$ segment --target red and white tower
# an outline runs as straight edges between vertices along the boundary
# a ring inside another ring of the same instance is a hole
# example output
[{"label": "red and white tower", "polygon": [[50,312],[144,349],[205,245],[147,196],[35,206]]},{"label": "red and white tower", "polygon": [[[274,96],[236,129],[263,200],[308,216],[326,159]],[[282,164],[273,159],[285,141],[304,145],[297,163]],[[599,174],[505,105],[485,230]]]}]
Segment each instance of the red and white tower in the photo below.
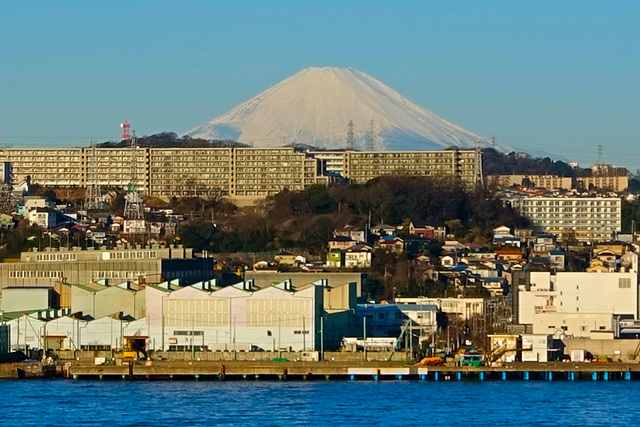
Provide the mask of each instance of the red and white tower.
[{"label": "red and white tower", "polygon": [[127,140],[131,138],[130,131],[130,126],[129,122],[125,119],[126,120],[122,123],[120,125],[123,131],[122,132],[122,137],[121,135],[122,140]]}]

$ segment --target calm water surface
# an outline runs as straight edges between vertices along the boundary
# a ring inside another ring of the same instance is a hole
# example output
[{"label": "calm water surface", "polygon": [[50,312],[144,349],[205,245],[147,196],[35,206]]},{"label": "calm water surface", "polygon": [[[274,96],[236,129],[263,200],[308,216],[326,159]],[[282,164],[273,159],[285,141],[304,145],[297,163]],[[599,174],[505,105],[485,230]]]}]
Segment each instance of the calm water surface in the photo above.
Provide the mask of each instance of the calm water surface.
[{"label": "calm water surface", "polygon": [[394,381],[316,382],[110,382],[54,380],[0,381],[1,425],[114,425],[121,426],[240,425],[278,426],[289,425],[336,425],[347,426],[366,425],[450,426],[455,425],[511,425],[526,426],[549,425],[577,426],[626,425],[636,424],[640,413],[640,382],[545,382],[541,381],[442,382]]}]

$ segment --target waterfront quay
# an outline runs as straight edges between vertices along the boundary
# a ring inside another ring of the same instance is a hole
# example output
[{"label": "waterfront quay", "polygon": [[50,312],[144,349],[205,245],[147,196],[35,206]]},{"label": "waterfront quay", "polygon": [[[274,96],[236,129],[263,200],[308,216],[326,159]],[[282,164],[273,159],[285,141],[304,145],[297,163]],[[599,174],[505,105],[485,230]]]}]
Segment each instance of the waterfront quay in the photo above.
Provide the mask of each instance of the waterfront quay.
[{"label": "waterfront quay", "polygon": [[246,362],[234,361],[222,362],[200,361],[158,361],[160,362],[127,363],[117,366],[101,365],[97,366],[86,364],[69,362],[62,366],[63,377],[78,380],[214,380],[218,381],[251,380],[307,381],[312,380],[369,380],[373,381],[392,380],[449,381],[522,380],[570,381],[575,380],[640,380],[640,364],[604,363],[519,363],[497,367],[469,367],[439,366],[431,367],[411,365],[398,362],[289,362],[285,361],[259,362]]}]

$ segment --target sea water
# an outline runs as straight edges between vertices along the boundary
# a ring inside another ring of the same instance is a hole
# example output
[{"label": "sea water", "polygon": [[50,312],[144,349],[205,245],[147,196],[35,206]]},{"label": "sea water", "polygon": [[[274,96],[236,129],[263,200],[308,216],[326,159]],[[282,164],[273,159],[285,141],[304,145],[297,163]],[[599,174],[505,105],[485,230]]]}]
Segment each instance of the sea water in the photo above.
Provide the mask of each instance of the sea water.
[{"label": "sea water", "polygon": [[550,425],[576,426],[631,425],[637,423],[640,407],[640,383],[621,381],[610,382],[576,381],[572,382],[504,381],[423,382],[419,381],[312,381],[306,382],[248,381],[218,382],[175,381],[157,382],[43,380],[0,381],[1,425],[70,425],[150,426],[216,425],[280,426],[291,425],[326,425],[349,426],[397,425],[410,426],[499,426],[510,425],[527,426]]}]

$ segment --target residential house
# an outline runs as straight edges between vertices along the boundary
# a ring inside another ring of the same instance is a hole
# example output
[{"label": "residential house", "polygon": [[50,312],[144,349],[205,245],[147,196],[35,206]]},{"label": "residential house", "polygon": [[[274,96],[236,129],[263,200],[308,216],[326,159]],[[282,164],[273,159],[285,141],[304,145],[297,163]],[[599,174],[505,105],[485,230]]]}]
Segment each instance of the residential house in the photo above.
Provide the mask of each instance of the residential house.
[{"label": "residential house", "polygon": [[566,255],[564,251],[555,249],[557,250],[549,250],[549,259],[551,268],[554,268],[558,270],[564,270],[565,266],[565,261]]},{"label": "residential house", "polygon": [[502,260],[511,262],[514,261],[518,261],[522,259],[522,253],[520,249],[516,248],[509,248],[505,247],[500,249],[495,250],[497,260]]},{"label": "residential house", "polygon": [[298,264],[295,254],[285,251],[281,251],[275,255],[275,262],[280,265],[287,266],[297,266]]},{"label": "residential house", "polygon": [[352,268],[370,268],[372,259],[372,249],[370,246],[363,244],[358,244],[347,249],[344,255],[345,257],[344,263],[345,267]]},{"label": "residential house", "polygon": [[336,237],[341,236],[349,238],[353,240],[358,243],[364,243],[366,239],[365,238],[365,231],[356,228],[350,225],[344,227],[333,231],[333,235]]},{"label": "residential house", "polygon": [[547,252],[551,250],[556,249],[557,242],[556,241],[556,236],[551,234],[541,234],[536,236],[534,240],[534,245],[533,252]]},{"label": "residential house", "polygon": [[15,226],[15,221],[11,215],[0,213],[0,229],[10,230],[14,228]]},{"label": "residential house", "polygon": [[42,208],[49,207],[49,203],[46,198],[39,196],[26,196],[24,202],[24,213],[37,208]]},{"label": "residential house", "polygon": [[382,237],[383,236],[387,236],[395,234],[396,228],[396,227],[385,224],[380,224],[373,227],[371,227],[371,233]]},{"label": "residential house", "polygon": [[457,257],[454,255],[444,255],[446,256],[442,256],[440,260],[443,267],[451,268],[457,265]]},{"label": "residential house", "polygon": [[357,242],[349,237],[338,235],[329,240],[328,243],[329,251],[338,250],[345,250],[357,244]]},{"label": "residential house", "polygon": [[123,232],[126,234],[144,234],[147,232],[146,223],[145,219],[124,219],[123,224]]},{"label": "residential house", "polygon": [[410,234],[414,235],[418,237],[423,238],[434,240],[443,240],[446,236],[446,226],[434,226],[426,224],[420,223],[416,223],[412,222],[409,224],[410,230]]},{"label": "residential house", "polygon": [[598,273],[603,272],[607,272],[616,271],[614,265],[610,265],[607,261],[597,258],[591,260],[589,265],[586,269],[587,272],[596,272]]},{"label": "residential house", "polygon": [[332,250],[327,253],[326,264],[328,267],[340,268],[345,266],[345,252],[337,250]]},{"label": "residential house", "polygon": [[376,243],[376,247],[380,248],[387,252],[396,253],[402,253],[404,250],[404,243],[403,239],[397,236],[386,236],[379,239]]},{"label": "residential house", "polygon": [[458,241],[445,241],[445,243],[442,247],[443,251],[446,253],[460,253],[465,251],[469,249],[469,247],[463,244]]},{"label": "residential house", "polygon": [[30,225],[36,225],[44,229],[53,228],[57,226],[57,213],[54,209],[47,207],[38,207],[28,211],[27,216]]},{"label": "residential house", "polygon": [[515,237],[513,236],[515,235],[511,234],[511,230],[510,227],[504,226],[500,226],[498,227],[493,229],[494,237],[498,236],[502,236]]},{"label": "residential house", "polygon": [[527,243],[533,239],[533,232],[534,230],[530,228],[515,228],[513,233],[515,237],[520,237],[523,242],[527,242]]}]

